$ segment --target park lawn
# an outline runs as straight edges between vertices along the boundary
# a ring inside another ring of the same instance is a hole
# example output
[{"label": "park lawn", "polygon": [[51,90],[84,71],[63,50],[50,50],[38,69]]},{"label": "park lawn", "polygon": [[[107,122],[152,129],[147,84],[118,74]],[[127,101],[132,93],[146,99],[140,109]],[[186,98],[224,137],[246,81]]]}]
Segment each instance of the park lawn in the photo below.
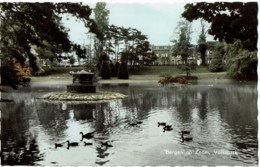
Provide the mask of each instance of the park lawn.
[{"label": "park lawn", "polygon": [[[137,75],[158,75],[164,77],[162,76],[166,76],[170,75],[173,76],[178,75],[185,74],[184,72],[177,68],[179,67],[175,66],[146,66],[141,69],[141,70],[133,72],[130,74]],[[210,73],[210,72],[207,67],[198,66],[195,70],[191,71],[191,74],[196,73]]]}]

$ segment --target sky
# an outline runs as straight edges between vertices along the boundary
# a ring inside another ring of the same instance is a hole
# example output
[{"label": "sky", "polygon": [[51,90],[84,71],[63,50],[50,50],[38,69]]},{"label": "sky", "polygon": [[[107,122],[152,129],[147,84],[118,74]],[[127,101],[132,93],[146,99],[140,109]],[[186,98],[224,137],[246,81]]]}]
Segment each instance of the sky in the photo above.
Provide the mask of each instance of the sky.
[{"label": "sky", "polygon": [[[185,3],[175,2],[162,2],[164,3],[153,2],[147,3],[149,2],[138,1],[140,2],[129,2],[125,3],[113,2],[107,2],[107,6],[106,8],[110,11],[109,16],[109,25],[113,24],[117,26],[122,26],[126,28],[130,27],[135,28],[142,32],[145,35],[147,35],[149,42],[154,45],[170,45],[173,43],[169,42],[173,39],[176,39],[176,28],[181,18],[181,15],[184,10]],[[76,22],[72,19],[65,21],[65,26],[70,28],[69,34],[71,39],[75,42],[81,44],[85,43],[89,43],[87,39],[87,30],[82,23]],[[199,34],[201,30],[199,21],[197,21],[192,23],[192,38],[191,43],[196,45],[198,38]],[[87,3],[91,8],[95,8],[95,3]],[[208,36],[206,40],[213,40],[213,36]],[[93,14],[91,17],[94,18]]]}]

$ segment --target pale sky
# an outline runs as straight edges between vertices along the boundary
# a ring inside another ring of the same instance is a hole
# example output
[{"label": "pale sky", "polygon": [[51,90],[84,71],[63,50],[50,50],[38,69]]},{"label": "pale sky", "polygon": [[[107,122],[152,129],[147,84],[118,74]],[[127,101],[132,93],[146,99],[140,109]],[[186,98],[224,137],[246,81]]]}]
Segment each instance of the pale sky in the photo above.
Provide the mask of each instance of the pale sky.
[{"label": "pale sky", "polygon": [[[170,42],[173,37],[176,37],[175,31],[179,20],[180,22],[181,15],[184,10],[185,3],[176,2],[174,3],[167,2],[161,3],[156,2],[156,3],[133,2],[123,3],[116,2],[112,3],[107,1],[107,8],[110,12],[109,17],[109,25],[113,24],[117,26],[122,26],[126,28],[130,27],[140,30],[143,34],[147,36],[151,44],[158,45],[171,45],[172,43]],[[74,20],[70,20],[65,23],[65,27],[70,27],[71,32],[70,30],[69,34],[72,40],[77,43],[82,44],[84,39],[87,44],[87,29],[85,29],[82,23],[76,22]],[[196,44],[200,30],[200,23],[197,21],[193,23],[192,30],[192,39],[191,43]],[[95,7],[95,3],[87,3],[91,8]],[[207,40],[211,40],[214,38],[209,35]]]}]

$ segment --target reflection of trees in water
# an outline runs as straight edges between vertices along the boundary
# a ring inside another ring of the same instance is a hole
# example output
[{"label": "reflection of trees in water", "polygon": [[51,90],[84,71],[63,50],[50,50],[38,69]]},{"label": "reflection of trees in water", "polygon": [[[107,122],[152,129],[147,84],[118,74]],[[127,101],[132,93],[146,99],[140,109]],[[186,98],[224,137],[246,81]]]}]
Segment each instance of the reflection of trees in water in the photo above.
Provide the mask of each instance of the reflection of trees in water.
[{"label": "reflection of trees in water", "polygon": [[67,110],[73,109],[74,111],[74,116],[75,120],[79,121],[80,120],[93,120],[93,112],[95,111],[96,105],[97,104],[69,104],[67,108],[69,109]]},{"label": "reflection of trees in water", "polygon": [[95,127],[96,131],[101,132],[105,134],[108,134],[111,128],[112,128],[118,125],[119,124],[121,119],[120,112],[119,107],[120,109],[120,101],[112,101],[114,102],[106,103],[102,103],[96,104],[96,107],[94,111],[95,119]]},{"label": "reflection of trees in water", "polygon": [[42,128],[44,128],[46,133],[51,136],[58,136],[62,137],[64,135],[64,131],[67,129],[66,122],[69,118],[69,113],[63,110],[62,105],[63,104],[56,103],[40,102],[35,105],[35,110],[37,114],[37,118],[35,118],[39,120],[39,124],[40,124]]},{"label": "reflection of trees in water", "polygon": [[12,107],[8,107],[2,110],[2,124],[1,128],[2,136],[1,140],[2,158],[2,165],[35,165],[36,161],[41,160],[42,156],[38,148],[38,145],[34,137],[29,132],[30,125],[28,119],[29,121],[30,114],[27,107],[26,107],[24,101]]}]

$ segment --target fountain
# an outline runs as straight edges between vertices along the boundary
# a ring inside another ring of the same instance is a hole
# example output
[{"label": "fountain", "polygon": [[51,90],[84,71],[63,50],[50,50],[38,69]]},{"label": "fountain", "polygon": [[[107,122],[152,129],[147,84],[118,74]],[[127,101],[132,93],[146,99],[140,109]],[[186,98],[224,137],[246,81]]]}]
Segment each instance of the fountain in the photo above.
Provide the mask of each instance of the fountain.
[{"label": "fountain", "polygon": [[81,71],[75,72],[70,72],[70,73],[73,77],[72,84],[68,85],[67,86],[67,91],[61,92],[54,92],[48,93],[38,98],[40,99],[49,100],[53,102],[57,102],[76,103],[90,103],[105,102],[117,99],[122,99],[127,97],[128,96],[121,93],[116,92],[112,92],[96,91],[96,86],[94,83],[94,77],[95,75],[96,74],[82,70]]},{"label": "fountain", "polygon": [[[90,72],[87,72],[83,70],[82,71],[74,72],[76,73],[72,72],[69,74],[73,75],[73,84],[67,85],[67,91],[73,93],[96,93],[96,85],[93,84],[93,79],[95,74]],[[75,81],[79,80],[78,81],[78,82]]]}]

